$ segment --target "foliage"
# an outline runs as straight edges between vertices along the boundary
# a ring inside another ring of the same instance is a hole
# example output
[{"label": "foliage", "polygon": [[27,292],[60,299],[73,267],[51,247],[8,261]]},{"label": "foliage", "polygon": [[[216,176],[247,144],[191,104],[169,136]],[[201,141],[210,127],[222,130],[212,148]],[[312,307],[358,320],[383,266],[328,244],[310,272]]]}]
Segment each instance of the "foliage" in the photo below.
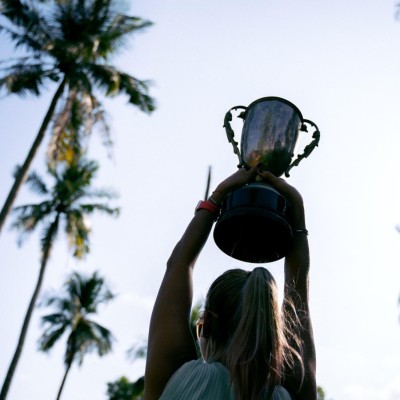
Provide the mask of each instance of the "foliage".
[{"label": "foliage", "polygon": [[147,357],[147,341],[143,341],[145,342],[137,343],[135,344],[128,349],[127,353],[127,357],[132,360],[142,359]]},{"label": "foliage", "polygon": [[[3,69],[6,73],[0,81],[0,86],[9,92],[21,95],[29,94],[40,95],[48,83],[66,78],[73,98],[79,92],[89,95],[96,86],[107,96],[126,94],[130,102],[146,112],[154,111],[154,101],[147,93],[147,83],[118,70],[107,62],[125,46],[128,36],[151,26],[151,22],[118,12],[118,2],[114,0],[74,0],[62,1],[56,0],[40,2],[31,0],[0,0],[0,11],[6,21],[0,25],[0,29],[11,39],[17,50],[23,49],[27,54],[8,61]],[[84,97],[80,100],[90,100],[90,97]]]},{"label": "foliage", "polygon": [[99,306],[110,301],[114,296],[107,286],[103,278],[96,272],[92,276],[87,277],[74,271],[65,283],[60,294],[51,295],[44,299],[40,305],[53,308],[55,312],[41,317],[41,322],[44,329],[43,333],[39,341],[39,349],[47,353],[61,337],[68,332],[67,345],[64,360],[66,365],[72,360],[76,360],[80,366],[86,353],[96,350],[99,356],[106,354],[112,350],[112,335],[110,331],[92,320],[88,317],[98,313]]},{"label": "foliage", "polygon": [[[321,386],[318,386],[317,389],[317,400],[328,400],[328,398],[324,390]],[[331,398],[330,400],[332,400]]]},{"label": "foliage", "polygon": [[199,345],[199,341],[197,339],[197,335],[196,331],[197,323],[201,315],[201,310],[203,306],[203,302],[202,301],[198,301],[192,308],[190,318],[190,327],[195,344],[198,358],[202,357],[201,356],[201,353]]},{"label": "foliage", "polygon": [[59,399],[71,366],[74,361],[81,365],[86,354],[96,350],[100,357],[112,351],[113,338],[110,330],[90,319],[91,315],[98,313],[99,306],[111,300],[114,296],[107,286],[103,278],[96,272],[91,276],[86,277],[74,271],[64,285],[61,294],[50,295],[43,301],[42,305],[53,308],[54,312],[40,318],[44,330],[39,342],[39,350],[47,352],[67,333],[66,348],[64,358],[66,368],[58,394],[57,399]]},{"label": "foliage", "polygon": [[52,83],[57,82],[58,86],[34,141],[0,212],[0,232],[14,203],[20,188],[24,182],[36,153],[44,138],[47,131],[52,131],[47,153],[49,163],[53,165],[61,161],[69,163],[87,149],[88,137],[94,125],[100,126],[104,142],[109,148],[112,142],[104,108],[98,96],[98,92],[107,97],[112,97],[122,94],[128,96],[128,102],[143,111],[149,113],[155,109],[155,102],[148,92],[148,82],[140,80],[110,64],[111,57],[124,48],[128,36],[151,26],[150,22],[137,17],[132,17],[118,11],[119,0],[50,0],[44,1],[24,0],[0,0],[0,31],[9,37],[14,44],[16,57],[0,63],[0,92],[24,96],[28,94],[39,96]]},{"label": "foliage", "polygon": [[[189,321],[190,327],[191,332],[195,342],[198,357],[202,356],[201,355],[200,350],[197,339],[196,328],[197,322],[200,316],[201,312],[200,310],[203,306],[203,302],[199,301],[192,307]],[[146,358],[147,354],[147,341],[136,343],[127,350],[127,355],[130,360],[134,360]]]},{"label": "foliage", "polygon": [[40,96],[50,82],[63,82],[66,87],[52,123],[52,136],[48,150],[48,156],[51,161],[70,159],[72,151],[83,146],[88,133],[91,133],[94,124],[99,124],[105,137],[104,143],[110,145],[111,141],[104,109],[94,90],[98,90],[108,97],[124,94],[128,96],[128,102],[145,112],[152,112],[155,107],[154,100],[148,95],[148,83],[119,70],[109,63],[111,57],[125,47],[127,36],[151,26],[149,21],[119,13],[116,0],[90,0],[48,1],[40,3],[33,1],[1,0],[1,12],[9,24],[0,24],[0,30],[10,37],[16,48],[25,50],[25,55],[3,62],[4,76],[0,78],[0,89],[22,96],[29,94]]},{"label": "foliage", "polygon": [[107,384],[107,394],[108,400],[139,400],[143,399],[144,383],[144,377],[139,378],[136,382],[131,382],[124,376],[116,381]]},{"label": "foliage", "polygon": [[318,386],[317,389],[317,400],[326,400],[325,393],[322,387]]},{"label": "foliage", "polygon": [[[40,226],[42,230],[41,239],[41,257],[40,268],[36,285],[25,315],[15,351],[8,369],[0,394],[0,399],[5,400],[21,355],[34,308],[39,295],[54,242],[61,227],[67,235],[70,247],[75,257],[82,258],[89,250],[89,236],[91,229],[89,223],[88,216],[98,211],[113,215],[118,215],[118,208],[113,208],[104,202],[93,202],[92,199],[111,199],[116,196],[107,191],[91,189],[91,183],[98,168],[96,163],[81,157],[70,164],[63,164],[56,167],[49,166],[49,173],[55,182],[50,190],[42,178],[34,172],[30,174],[27,182],[31,189],[37,194],[44,197],[44,200],[38,203],[24,205],[13,209],[16,217],[13,227],[20,231],[20,243],[29,234]],[[104,333],[100,329],[99,334]],[[105,352],[106,348],[100,351]]]},{"label": "foliage", "polygon": [[[98,163],[80,157],[71,164],[53,167],[48,166],[48,172],[55,182],[50,190],[43,179],[37,173],[32,172],[27,179],[27,183],[32,191],[38,195],[46,197],[40,203],[24,205],[14,208],[16,219],[12,226],[20,231],[19,240],[21,244],[24,238],[34,230],[38,225],[42,224],[42,250],[52,242],[57,233],[60,223],[63,222],[69,245],[75,257],[82,258],[89,250],[89,234],[91,230],[88,217],[95,212],[100,212],[115,216],[119,215],[119,209],[110,207],[107,203],[89,201],[93,198],[110,200],[116,197],[112,192],[104,190],[93,190],[90,185],[98,169]],[[51,237],[49,233],[56,220],[58,222]]]},{"label": "foliage", "polygon": [[[127,378],[123,377],[113,383],[108,383],[108,390],[109,400],[136,400],[142,399],[144,387],[144,381],[145,377],[143,376],[134,383],[130,382]],[[190,318],[190,327],[194,340],[198,357],[201,357],[201,354],[196,333],[196,325],[200,315],[200,311],[203,306],[203,302],[199,301],[192,307]],[[128,356],[131,360],[135,360],[145,358],[147,354],[147,342],[142,342],[132,346],[127,352]],[[132,385],[136,385],[137,388],[139,382],[143,383],[142,391],[135,392],[135,395],[140,397],[131,397],[131,389]],[[117,393],[114,398],[110,395],[115,393]],[[110,388],[113,390],[110,393]]]}]

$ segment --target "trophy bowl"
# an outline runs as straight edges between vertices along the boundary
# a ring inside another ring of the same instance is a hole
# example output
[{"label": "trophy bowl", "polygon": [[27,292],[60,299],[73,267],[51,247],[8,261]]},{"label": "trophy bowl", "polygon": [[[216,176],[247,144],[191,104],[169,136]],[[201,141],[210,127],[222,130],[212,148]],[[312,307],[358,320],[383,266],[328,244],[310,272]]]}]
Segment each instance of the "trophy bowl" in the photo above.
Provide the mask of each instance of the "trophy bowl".
[{"label": "trophy bowl", "polygon": [[[301,160],[307,157],[318,144],[320,136],[318,128],[312,121],[304,119],[298,108],[287,100],[277,97],[264,97],[253,102],[248,107],[238,106],[232,108],[225,116],[224,125],[228,139],[239,159],[239,167],[250,168],[257,165],[261,169],[272,173],[277,176],[284,174],[288,177],[291,168],[298,165]],[[229,256],[242,261],[256,263],[272,262],[283,258],[290,250],[293,238],[293,233],[290,214],[291,208],[290,202],[273,188],[263,182],[253,182],[228,194],[221,207],[221,213],[214,230],[214,240],[218,247]],[[312,136],[313,140],[296,159],[292,162],[300,131],[308,131],[309,126],[315,129]],[[230,123],[232,117],[231,110],[244,109],[239,116],[244,122],[239,151],[238,144],[234,139],[234,133]]]}]

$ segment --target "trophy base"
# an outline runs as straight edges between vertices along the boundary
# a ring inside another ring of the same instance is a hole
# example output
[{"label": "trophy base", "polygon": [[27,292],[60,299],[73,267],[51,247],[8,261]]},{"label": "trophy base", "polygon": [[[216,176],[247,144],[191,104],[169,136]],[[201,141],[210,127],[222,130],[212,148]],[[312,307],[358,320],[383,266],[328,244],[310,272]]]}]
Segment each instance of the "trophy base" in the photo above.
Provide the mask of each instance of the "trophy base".
[{"label": "trophy base", "polygon": [[230,256],[241,261],[256,263],[264,263],[276,261],[284,257],[290,250],[293,238],[292,229],[289,222],[290,203],[283,196],[270,186],[263,183],[251,183],[229,194],[223,204],[220,217],[217,222],[214,231],[214,240],[221,251]]}]

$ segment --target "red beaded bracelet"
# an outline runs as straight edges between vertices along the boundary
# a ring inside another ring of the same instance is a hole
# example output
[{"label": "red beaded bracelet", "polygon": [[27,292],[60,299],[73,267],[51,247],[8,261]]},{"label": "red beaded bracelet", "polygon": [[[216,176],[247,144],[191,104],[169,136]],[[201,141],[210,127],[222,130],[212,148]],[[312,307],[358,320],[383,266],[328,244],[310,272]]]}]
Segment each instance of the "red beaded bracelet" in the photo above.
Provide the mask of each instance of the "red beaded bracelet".
[{"label": "red beaded bracelet", "polygon": [[220,213],[220,208],[216,205],[208,201],[206,201],[200,200],[196,207],[195,212],[196,212],[199,210],[204,209],[214,214],[215,214],[215,219],[217,219]]}]

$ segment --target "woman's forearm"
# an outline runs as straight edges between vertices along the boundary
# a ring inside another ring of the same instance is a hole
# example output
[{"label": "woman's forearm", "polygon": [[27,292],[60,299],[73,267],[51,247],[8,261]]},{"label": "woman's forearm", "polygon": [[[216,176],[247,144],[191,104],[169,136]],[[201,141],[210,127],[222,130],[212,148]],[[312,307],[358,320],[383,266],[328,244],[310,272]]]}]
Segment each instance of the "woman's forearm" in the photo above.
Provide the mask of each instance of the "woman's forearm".
[{"label": "woman's forearm", "polygon": [[202,209],[197,211],[188,226],[183,235],[173,250],[167,264],[168,268],[176,266],[182,266],[184,267],[193,266],[196,260],[208,238],[215,219],[215,215],[209,211],[204,209]]},{"label": "woman's forearm", "polygon": [[285,260],[285,301],[284,308],[292,325],[292,329],[298,336],[301,343],[301,347],[296,346],[296,340],[291,343],[301,355],[304,373],[303,382],[301,374],[302,369],[300,365],[295,365],[287,380],[287,384],[291,386],[291,391],[296,394],[300,400],[312,400],[316,398],[316,382],[315,378],[316,364],[316,358],[312,326],[309,305],[309,272],[310,260],[307,235],[303,232],[299,233],[294,233],[293,247]]}]

